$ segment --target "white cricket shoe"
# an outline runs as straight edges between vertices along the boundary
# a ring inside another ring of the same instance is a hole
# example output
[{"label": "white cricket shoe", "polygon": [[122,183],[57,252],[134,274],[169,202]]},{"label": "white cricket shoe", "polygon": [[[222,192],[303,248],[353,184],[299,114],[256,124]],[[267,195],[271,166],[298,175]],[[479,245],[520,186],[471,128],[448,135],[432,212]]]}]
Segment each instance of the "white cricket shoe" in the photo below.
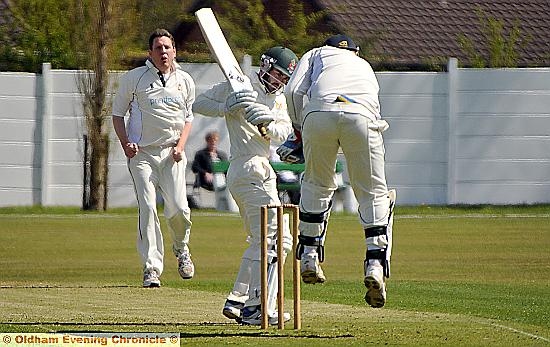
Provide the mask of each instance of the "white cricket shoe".
[{"label": "white cricket shoe", "polygon": [[376,308],[382,308],[385,304],[386,298],[386,294],[385,279],[383,273],[383,268],[379,260],[372,260],[365,262],[365,271],[364,284],[367,289],[365,300],[371,307]]},{"label": "white cricket shoe", "polygon": [[313,284],[326,282],[326,278],[321,267],[319,263],[318,255],[316,251],[312,251],[308,253],[303,253],[301,256],[301,276],[304,283]]},{"label": "white cricket shoe", "polygon": [[240,323],[241,320],[241,310],[243,309],[244,305],[244,304],[239,302],[227,299],[225,302],[222,312],[224,316],[230,319],[233,319]]},{"label": "white cricket shoe", "polygon": [[190,255],[189,251],[185,250],[185,251],[181,252],[177,258],[178,264],[178,272],[182,279],[191,279],[194,275],[194,265],[191,259],[191,255]]},{"label": "white cricket shoe", "polygon": [[143,283],[143,287],[145,288],[149,288],[160,287],[161,283],[157,271],[153,269],[144,272]]},{"label": "white cricket shoe", "polygon": [[[261,325],[262,318],[261,311],[261,305],[256,306],[244,307],[242,311],[243,316],[242,317],[242,324],[249,325]],[[273,315],[269,315],[268,320],[268,325],[278,325],[278,313],[276,310]],[[284,322],[288,322],[291,318],[289,313],[284,312],[283,316],[284,318]]]}]

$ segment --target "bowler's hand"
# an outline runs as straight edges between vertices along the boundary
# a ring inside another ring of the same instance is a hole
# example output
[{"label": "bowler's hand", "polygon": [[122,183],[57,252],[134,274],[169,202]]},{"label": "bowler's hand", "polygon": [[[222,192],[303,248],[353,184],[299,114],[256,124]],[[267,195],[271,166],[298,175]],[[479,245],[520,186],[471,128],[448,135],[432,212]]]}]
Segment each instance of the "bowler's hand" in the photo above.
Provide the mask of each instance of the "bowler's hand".
[{"label": "bowler's hand", "polygon": [[138,145],[136,143],[132,143],[128,142],[129,143],[122,144],[122,147],[127,158],[132,158],[138,153],[139,149]]},{"label": "bowler's hand", "polygon": [[179,162],[181,161],[183,157],[184,151],[176,146],[177,147],[173,147],[172,154],[172,156],[175,162]]}]

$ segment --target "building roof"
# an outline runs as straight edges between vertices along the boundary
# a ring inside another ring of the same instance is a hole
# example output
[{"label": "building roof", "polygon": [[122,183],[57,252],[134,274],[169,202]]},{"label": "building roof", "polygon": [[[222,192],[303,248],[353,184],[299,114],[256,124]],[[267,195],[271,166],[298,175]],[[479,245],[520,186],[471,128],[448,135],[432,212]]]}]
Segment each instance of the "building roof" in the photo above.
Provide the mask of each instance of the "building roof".
[{"label": "building roof", "polygon": [[[369,60],[375,69],[393,69],[424,70],[444,67],[450,57],[457,57],[460,65],[467,67],[472,66],[471,56],[459,43],[459,36],[462,35],[472,42],[475,53],[481,53],[485,61],[488,61],[490,41],[483,32],[489,18],[502,21],[506,39],[516,24],[519,28],[520,40],[514,51],[518,54],[517,67],[550,66],[550,0],[369,0],[262,0],[267,15],[284,28],[289,19],[288,12],[292,1],[302,1],[305,13],[325,10],[328,20],[320,25],[321,31],[330,32],[337,30],[350,36],[362,46],[362,55]],[[174,37],[185,47],[187,43],[202,40],[197,24],[188,23],[177,28]],[[205,6],[217,7],[216,1],[195,0],[190,12]]]},{"label": "building roof", "polygon": [[402,0],[312,0],[313,5],[329,12],[329,17],[339,29],[358,41],[364,40],[373,43],[365,55],[370,55],[391,64],[409,66],[429,63],[435,60],[445,61],[450,57],[457,57],[460,64],[466,66],[470,64],[467,53],[459,46],[458,38],[461,33],[473,41],[476,51],[483,52],[486,59],[489,44],[483,32],[483,26],[488,20],[480,20],[479,8],[484,16],[502,21],[506,32],[513,28],[516,22],[519,26],[521,38],[525,41],[524,46],[518,46],[518,66],[550,66],[550,0],[424,0],[420,1]]}]

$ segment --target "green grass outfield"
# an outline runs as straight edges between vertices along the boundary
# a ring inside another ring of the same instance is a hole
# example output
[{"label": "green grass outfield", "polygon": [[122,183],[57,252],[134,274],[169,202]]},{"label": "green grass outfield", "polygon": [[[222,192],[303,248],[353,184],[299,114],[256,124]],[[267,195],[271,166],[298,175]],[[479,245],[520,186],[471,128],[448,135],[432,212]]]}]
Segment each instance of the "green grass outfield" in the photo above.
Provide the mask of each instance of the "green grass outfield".
[{"label": "green grass outfield", "polygon": [[[283,331],[272,328],[263,332],[257,327],[241,326],[223,317],[221,311],[225,296],[231,288],[245,247],[243,225],[238,215],[205,210],[193,211],[191,249],[197,273],[192,280],[182,281],[177,274],[175,258],[167,251],[161,289],[141,289],[142,274],[135,245],[137,213],[136,209],[112,210],[107,213],[85,213],[77,209],[0,208],[0,332],[180,332],[182,346],[294,346],[407,345],[430,346],[550,346],[550,206],[397,207],[394,224],[394,253],[386,307],[379,309],[370,308],[363,300],[362,268],[364,253],[364,235],[354,215],[334,213],[331,217],[327,235],[324,268],[328,281],[322,285],[302,285],[302,330],[294,331],[290,320]],[[290,269],[287,261],[286,307],[292,311]]]}]

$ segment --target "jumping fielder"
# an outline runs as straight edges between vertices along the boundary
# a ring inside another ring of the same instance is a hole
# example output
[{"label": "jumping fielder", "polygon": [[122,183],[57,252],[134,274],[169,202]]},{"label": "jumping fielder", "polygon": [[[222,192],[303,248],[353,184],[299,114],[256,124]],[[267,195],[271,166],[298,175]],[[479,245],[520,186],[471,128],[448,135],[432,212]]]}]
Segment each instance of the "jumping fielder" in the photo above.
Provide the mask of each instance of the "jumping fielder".
[{"label": "jumping fielder", "polygon": [[[159,190],[164,200],[164,212],[172,237],[172,248],[178,262],[178,272],[183,279],[193,278],[194,266],[191,260],[188,246],[191,226],[190,213],[186,196],[185,170],[187,162],[184,149],[191,127],[193,115],[191,106],[195,98],[195,85],[190,75],[182,70],[175,61],[176,51],[174,40],[171,34],[163,29],[158,29],[149,37],[149,57],[144,66],[129,71],[121,77],[118,90],[113,105],[113,126],[126,156],[128,166],[135,190],[139,211],[137,246],[143,265],[144,274],[143,287],[160,287],[160,278],[163,271],[164,246],[156,206],[157,200],[156,191]],[[127,127],[124,118],[128,110],[129,114]]]},{"label": "jumping fielder", "polygon": [[[260,263],[260,206],[271,204],[280,204],[276,187],[276,175],[269,162],[270,148],[270,141],[282,143],[292,131],[292,125],[287,113],[286,101],[282,90],[295,68],[298,58],[290,49],[278,46],[268,49],[261,57],[260,73],[249,75],[254,91],[232,92],[229,82],[223,82],[214,86],[209,90],[198,96],[193,106],[194,112],[207,116],[225,117],[230,139],[230,163],[227,175],[227,186],[238,206],[248,234],[247,241],[249,245],[243,255],[239,271],[233,288],[224,304],[223,313],[226,317],[248,324],[261,325],[260,292],[261,288]],[[269,324],[276,324],[280,313],[276,312],[277,282],[276,259],[276,216],[273,208],[268,215],[269,224],[268,237],[269,246],[268,303]],[[288,226],[286,224],[284,242],[285,254],[292,249],[292,240]],[[266,127],[268,139],[261,137],[257,127],[260,123]],[[285,321],[290,319],[290,314],[284,313]]]},{"label": "jumping fielder", "polygon": [[289,114],[296,131],[277,151],[283,161],[298,162],[305,159],[305,170],[301,184],[299,239],[297,255],[301,261],[301,276],[305,283],[323,283],[326,279],[319,263],[324,261],[324,245],[333,194],[337,187],[335,179],[335,166],[339,146],[344,153],[352,187],[359,204],[359,218],[365,234],[367,252],[364,264],[364,283],[367,289],[365,301],[373,307],[383,307],[386,299],[385,278],[389,277],[392,236],[392,212],[395,201],[395,190],[388,191],[384,166],[384,148],[382,134],[389,126],[381,117],[378,97],[379,87],[374,73],[369,63],[358,56],[359,49],[349,36],[336,35],[327,39],[322,47],[312,49],[303,55],[285,90]]}]

